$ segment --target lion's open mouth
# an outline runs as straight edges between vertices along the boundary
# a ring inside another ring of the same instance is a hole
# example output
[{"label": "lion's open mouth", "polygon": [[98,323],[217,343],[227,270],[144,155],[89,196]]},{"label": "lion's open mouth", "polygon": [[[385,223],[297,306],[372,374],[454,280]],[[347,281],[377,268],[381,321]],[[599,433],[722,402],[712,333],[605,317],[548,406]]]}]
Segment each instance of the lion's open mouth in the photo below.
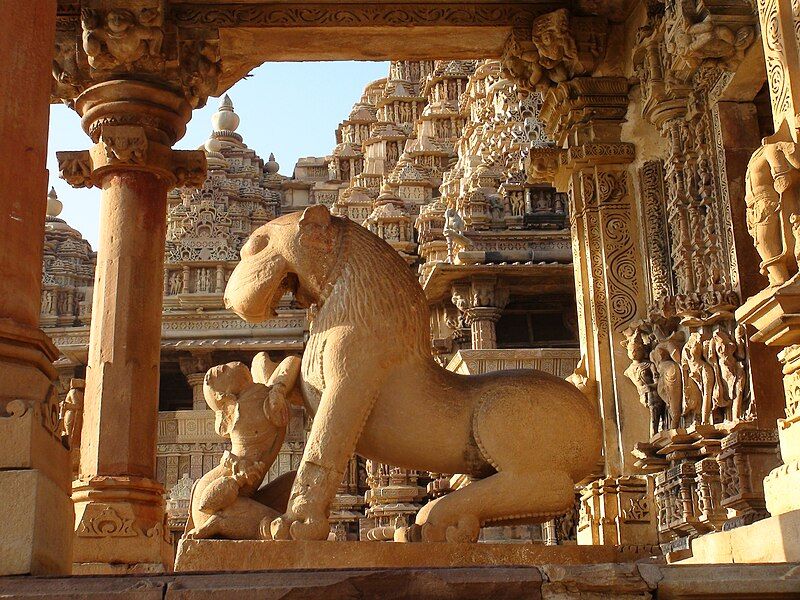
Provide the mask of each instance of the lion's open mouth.
[{"label": "lion's open mouth", "polygon": [[298,279],[296,275],[289,273],[281,280],[274,293],[267,304],[267,318],[274,318],[276,315],[275,309],[283,296],[288,292],[290,292],[294,295],[296,294],[298,283]]}]

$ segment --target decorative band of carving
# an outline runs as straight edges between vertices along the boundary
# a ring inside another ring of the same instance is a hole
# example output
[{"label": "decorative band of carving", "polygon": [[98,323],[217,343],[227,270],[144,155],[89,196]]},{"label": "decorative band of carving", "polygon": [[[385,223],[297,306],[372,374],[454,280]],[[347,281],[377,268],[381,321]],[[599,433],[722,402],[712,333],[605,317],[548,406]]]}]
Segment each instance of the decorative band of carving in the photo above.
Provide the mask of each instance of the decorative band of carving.
[{"label": "decorative band of carving", "polygon": [[479,4],[459,3],[436,4],[374,5],[363,3],[352,3],[283,5],[274,3],[248,4],[183,4],[172,6],[171,19],[180,27],[349,27],[372,26],[432,26],[436,25],[465,26],[509,26],[531,21],[538,15],[554,9],[555,5],[511,2],[502,4],[492,3]]}]

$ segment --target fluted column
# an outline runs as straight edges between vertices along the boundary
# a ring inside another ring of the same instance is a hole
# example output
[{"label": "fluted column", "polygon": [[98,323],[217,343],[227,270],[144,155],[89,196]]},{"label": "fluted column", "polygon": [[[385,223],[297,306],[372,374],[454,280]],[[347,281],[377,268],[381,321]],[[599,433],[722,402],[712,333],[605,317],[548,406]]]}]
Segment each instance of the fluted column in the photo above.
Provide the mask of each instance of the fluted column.
[{"label": "fluted column", "polygon": [[80,572],[111,572],[170,568],[172,558],[166,525],[162,487],[155,479],[155,449],[157,428],[164,248],[167,191],[177,185],[201,185],[205,176],[205,157],[200,151],[175,151],[170,148],[183,134],[192,109],[182,95],[157,83],[129,80],[110,80],[90,87],[76,98],[75,107],[82,118],[82,126],[94,143],[90,151],[58,153],[62,177],[75,186],[96,186],[102,188],[99,248],[94,290],[79,479],[72,484],[76,516],[75,568]]},{"label": "fluted column", "polygon": [[0,221],[3,230],[0,240],[0,417],[0,505],[4,508],[0,525],[0,575],[69,573],[71,558],[71,531],[72,507],[69,498],[70,467],[69,454],[58,436],[58,408],[54,385],[58,376],[52,364],[59,354],[49,339],[39,328],[43,242],[48,173],[46,164],[52,55],[55,32],[56,1],[4,3],[0,29],[0,52],[5,58],[0,63]]}]

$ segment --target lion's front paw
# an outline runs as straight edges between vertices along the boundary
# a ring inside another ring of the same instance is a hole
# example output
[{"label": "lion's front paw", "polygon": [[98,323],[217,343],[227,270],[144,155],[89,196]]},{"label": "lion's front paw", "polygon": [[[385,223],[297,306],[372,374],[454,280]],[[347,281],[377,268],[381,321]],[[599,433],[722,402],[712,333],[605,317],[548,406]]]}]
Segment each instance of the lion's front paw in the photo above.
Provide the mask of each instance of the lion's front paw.
[{"label": "lion's front paw", "polygon": [[415,527],[419,527],[419,536],[423,542],[439,542],[464,543],[477,542],[480,532],[480,523],[476,516],[470,515],[462,515],[455,524],[448,523],[447,521],[439,522],[429,519],[420,524],[416,524]]},{"label": "lion's front paw", "polygon": [[447,527],[445,534],[446,540],[451,543],[458,542],[463,542],[468,543],[477,542],[480,532],[480,521],[473,515],[464,515],[459,518],[457,525]]},{"label": "lion's front paw", "polygon": [[270,524],[270,531],[272,539],[277,540],[327,540],[330,530],[330,524],[327,518],[319,518],[297,519],[292,516],[287,515],[283,515],[273,520]]},{"label": "lion's front paw", "polygon": [[270,522],[270,532],[273,540],[292,540],[290,530],[293,520],[285,515],[281,515]]},{"label": "lion's front paw", "polygon": [[330,524],[327,518],[312,518],[301,521],[299,520],[292,523],[290,529],[292,539],[299,540],[327,540],[330,532]]}]

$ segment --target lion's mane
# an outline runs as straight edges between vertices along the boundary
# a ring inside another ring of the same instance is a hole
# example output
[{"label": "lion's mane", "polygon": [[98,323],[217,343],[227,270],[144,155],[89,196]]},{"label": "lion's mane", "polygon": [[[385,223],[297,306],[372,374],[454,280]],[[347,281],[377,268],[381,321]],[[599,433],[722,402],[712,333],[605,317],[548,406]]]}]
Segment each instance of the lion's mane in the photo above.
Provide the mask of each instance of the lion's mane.
[{"label": "lion's mane", "polygon": [[430,330],[428,305],[421,287],[406,263],[390,245],[349,219],[333,218],[331,223],[341,237],[338,246],[338,260],[331,271],[330,291],[312,325],[312,333],[326,328],[345,325],[368,332],[371,337],[382,341],[405,353],[412,352],[424,357],[430,357]]}]

